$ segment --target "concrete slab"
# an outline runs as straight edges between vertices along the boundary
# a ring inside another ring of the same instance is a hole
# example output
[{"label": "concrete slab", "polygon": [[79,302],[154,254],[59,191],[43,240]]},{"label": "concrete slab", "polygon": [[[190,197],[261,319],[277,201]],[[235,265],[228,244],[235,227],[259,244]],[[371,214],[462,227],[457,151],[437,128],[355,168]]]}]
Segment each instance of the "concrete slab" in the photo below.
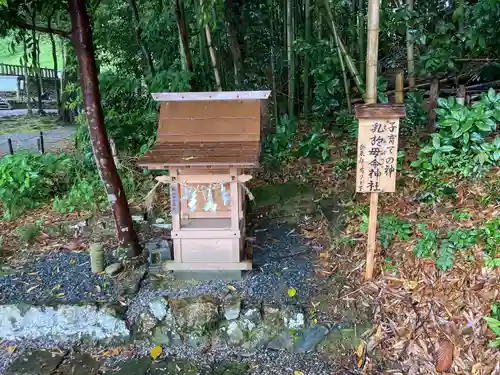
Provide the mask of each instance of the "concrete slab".
[{"label": "concrete slab", "polygon": [[202,281],[219,280],[229,281],[242,280],[243,278],[243,271],[237,270],[224,270],[210,271],[174,271],[173,274],[176,280],[198,280]]},{"label": "concrete slab", "polygon": [[14,361],[4,374],[5,375],[51,375],[55,369],[59,366],[67,353],[67,351],[62,351],[58,349],[52,350],[34,350],[23,353],[18,359]]}]

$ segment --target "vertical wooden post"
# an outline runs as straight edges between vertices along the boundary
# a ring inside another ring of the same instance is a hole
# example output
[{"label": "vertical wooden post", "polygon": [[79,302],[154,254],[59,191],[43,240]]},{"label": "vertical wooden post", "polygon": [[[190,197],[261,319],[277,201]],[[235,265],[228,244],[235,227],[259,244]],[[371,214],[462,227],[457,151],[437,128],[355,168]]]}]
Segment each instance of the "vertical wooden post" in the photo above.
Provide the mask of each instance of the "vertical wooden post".
[{"label": "vertical wooden post", "polygon": [[40,136],[39,140],[40,144],[40,148],[39,149],[41,154],[44,154],[45,153],[44,142],[43,132],[41,130],[40,132]]},{"label": "vertical wooden post", "polygon": [[178,178],[178,170],[174,168],[170,168],[170,175],[174,181],[170,185],[171,214],[172,216],[172,234],[174,253],[174,260],[179,263],[183,262],[182,261],[181,240],[175,237],[176,233],[180,231],[181,227],[180,214],[180,200]]},{"label": "vertical wooden post", "polygon": [[[379,28],[379,0],[368,0],[368,7],[367,28],[368,32],[367,39],[366,83],[365,104],[375,104],[377,101],[377,72]],[[367,253],[366,260],[365,280],[370,280],[373,274],[376,245],[377,215],[378,205],[378,192],[372,192],[370,198],[370,213],[368,227]]]},{"label": "vertical wooden post", "polygon": [[231,178],[230,187],[231,209],[231,229],[234,231],[239,231],[239,203],[238,184],[237,180],[238,174],[238,170],[235,168],[230,168],[230,180]]},{"label": "vertical wooden post", "polygon": [[399,71],[398,71],[396,75],[395,90],[395,100],[397,104],[403,104],[404,102],[404,78],[403,71],[401,70]]},{"label": "vertical wooden post", "polygon": [[465,85],[459,85],[459,86],[456,99],[458,104],[459,103],[465,106],[465,102],[466,92]]},{"label": "vertical wooden post", "polygon": [[12,155],[14,155],[13,144],[12,146],[12,141],[9,137],[8,142],[9,154]]}]

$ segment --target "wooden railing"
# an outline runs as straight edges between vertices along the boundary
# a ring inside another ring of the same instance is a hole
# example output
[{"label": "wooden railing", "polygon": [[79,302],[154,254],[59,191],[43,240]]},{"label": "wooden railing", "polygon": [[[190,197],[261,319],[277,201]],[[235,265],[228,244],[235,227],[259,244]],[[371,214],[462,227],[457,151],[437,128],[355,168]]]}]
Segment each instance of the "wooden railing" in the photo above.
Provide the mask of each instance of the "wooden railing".
[{"label": "wooden railing", "polygon": [[[0,63],[0,75],[17,76],[23,76],[23,66],[19,65],[15,65],[3,64]],[[57,79],[56,75],[53,69],[41,68],[40,70],[40,74],[42,78],[50,78]],[[33,70],[30,70],[29,73],[30,77],[35,75]]]}]

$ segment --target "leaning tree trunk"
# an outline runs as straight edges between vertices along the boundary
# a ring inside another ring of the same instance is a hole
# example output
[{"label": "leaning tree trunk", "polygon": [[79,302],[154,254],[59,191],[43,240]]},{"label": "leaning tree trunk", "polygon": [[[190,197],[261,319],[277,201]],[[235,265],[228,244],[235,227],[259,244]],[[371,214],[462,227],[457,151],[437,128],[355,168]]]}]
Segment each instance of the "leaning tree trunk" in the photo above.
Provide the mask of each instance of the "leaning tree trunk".
[{"label": "leaning tree trunk", "polygon": [[295,133],[295,120],[294,116],[295,94],[295,64],[293,50],[293,23],[294,19],[293,10],[293,0],[287,0],[287,18],[286,22],[287,28],[287,43],[288,77],[288,107],[290,123],[290,127],[289,131],[291,135]]},{"label": "leaning tree trunk", "polygon": [[89,19],[84,0],[68,0],[72,26],[72,40],[80,67],[80,81],[90,137],[96,164],[107,193],[116,225],[117,238],[121,246],[130,246],[129,256],[138,256],[141,252],[137,235],[134,230],[127,199],[112,156],[104,123],[104,117],[101,102],[92,37]]},{"label": "leaning tree trunk", "polygon": [[185,15],[182,0],[176,0],[175,9],[176,16],[176,20],[178,28],[179,35],[181,42],[182,50],[184,54],[185,63],[187,71],[192,74],[190,85],[191,87],[191,91],[196,91],[196,83],[193,66],[189,45],[188,30],[186,26]]},{"label": "leaning tree trunk", "polygon": [[[416,83],[415,78],[415,71],[414,50],[413,37],[410,31],[410,26],[407,22],[406,36],[407,46],[407,62],[408,78],[409,90],[414,89]],[[414,0],[407,0],[407,8],[409,12],[413,11]]]},{"label": "leaning tree trunk", "polygon": [[337,35],[336,26],[334,20],[333,15],[330,9],[328,0],[324,0],[323,5],[325,9],[334,42],[336,39],[339,47],[347,67],[353,78],[357,88],[362,94],[364,91],[362,85],[361,77],[352,59],[348,53],[341,38]]},{"label": "leaning tree trunk", "polygon": [[352,110],[350,94],[350,86],[345,66],[344,59],[341,52],[340,47],[340,39],[337,33],[336,34],[336,29],[334,29],[335,33],[334,36],[336,44],[336,47],[340,64],[343,76],[344,87],[346,100],[348,111],[350,113],[352,113]]},{"label": "leaning tree trunk", "polygon": [[32,117],[33,113],[31,105],[30,88],[28,64],[28,55],[26,39],[24,32],[23,33],[23,52],[24,50],[23,59],[23,69],[25,92],[27,99],[27,117]]},{"label": "leaning tree trunk", "polygon": [[54,69],[55,88],[58,116],[60,119],[62,110],[61,107],[61,99],[60,86],[58,76],[58,70],[57,53],[55,39],[53,33],[51,32],[51,28],[52,18],[54,14],[55,10],[48,18],[48,25],[50,41],[51,41],[52,53]]},{"label": "leaning tree trunk", "polygon": [[137,7],[136,0],[129,0],[130,7],[131,9],[134,22],[136,40],[148,68],[150,78],[154,76],[155,71],[153,61],[150,52],[146,46],[142,38],[142,29],[140,25],[140,20]]}]

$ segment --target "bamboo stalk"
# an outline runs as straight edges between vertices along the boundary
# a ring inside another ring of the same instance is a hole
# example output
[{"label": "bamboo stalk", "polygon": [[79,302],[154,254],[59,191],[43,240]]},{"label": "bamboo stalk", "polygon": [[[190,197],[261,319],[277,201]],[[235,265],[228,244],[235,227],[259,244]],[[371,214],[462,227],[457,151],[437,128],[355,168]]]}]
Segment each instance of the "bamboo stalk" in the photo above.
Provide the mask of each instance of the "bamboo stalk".
[{"label": "bamboo stalk", "polygon": [[275,49],[274,45],[275,41],[274,32],[274,15],[272,3],[272,0],[268,0],[269,13],[270,27],[271,51],[271,57],[270,55],[271,63],[272,89],[273,111],[274,119],[276,123],[276,129],[279,124],[278,112],[277,93],[276,76]]},{"label": "bamboo stalk", "polygon": [[[367,40],[366,86],[365,104],[375,104],[377,101],[377,73],[378,51],[379,21],[379,12],[380,0],[368,0],[368,14],[367,27],[368,31]],[[370,208],[368,228],[367,250],[366,261],[365,280],[369,280],[373,277],[373,273],[375,261],[377,223],[378,199],[378,193],[372,191],[370,198]]]},{"label": "bamboo stalk", "polygon": [[[310,97],[310,76],[309,78],[310,58],[307,53],[304,60],[304,105],[303,112],[306,119],[309,117]],[[305,0],[305,39],[308,44],[311,40],[311,7],[310,0]]]},{"label": "bamboo stalk", "polygon": [[344,87],[348,110],[349,113],[352,113],[352,110],[350,96],[350,92],[349,83],[345,66],[344,61],[339,45],[339,40],[338,33],[337,35],[335,28],[334,31],[334,36],[336,44],[336,47],[340,63],[343,76]]},{"label": "bamboo stalk", "polygon": [[405,103],[404,102],[404,76],[403,71],[399,70],[396,76],[395,89],[395,99],[396,103],[401,104]]},{"label": "bamboo stalk", "polygon": [[[364,92],[360,75],[352,59],[347,52],[340,36],[338,39],[339,47],[345,60],[346,65],[353,78],[357,88],[360,92]],[[330,11],[328,0],[324,0],[323,5],[325,9],[328,19],[328,23],[335,40],[335,36],[337,33],[335,24],[331,10]]]},{"label": "bamboo stalk", "polygon": [[295,69],[293,49],[292,50],[293,42],[293,0],[287,0],[287,45],[288,67],[288,107],[290,123],[290,128],[289,130],[291,134],[295,134],[294,113],[294,107],[295,85]]},{"label": "bamboo stalk", "polygon": [[216,83],[217,91],[222,91],[222,87],[220,74],[218,69],[217,66],[217,61],[215,52],[212,41],[212,37],[209,25],[205,23],[205,32],[209,50],[214,74]]},{"label": "bamboo stalk", "polygon": [[[415,77],[414,72],[415,72],[414,49],[413,38],[410,30],[410,26],[407,22],[406,29],[407,55],[407,66],[408,72],[409,90],[413,90],[415,86]],[[414,0],[407,0],[407,7],[408,11],[413,11],[414,4]]]}]

